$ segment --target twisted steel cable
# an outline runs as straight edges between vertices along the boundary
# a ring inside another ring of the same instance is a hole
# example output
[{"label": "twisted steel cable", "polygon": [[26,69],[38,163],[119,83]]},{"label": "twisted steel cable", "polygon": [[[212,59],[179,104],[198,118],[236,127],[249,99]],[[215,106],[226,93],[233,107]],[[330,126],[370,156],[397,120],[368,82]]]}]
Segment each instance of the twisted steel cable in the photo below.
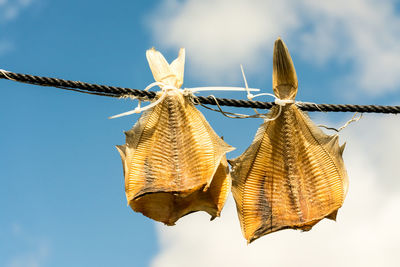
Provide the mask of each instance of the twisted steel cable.
[{"label": "twisted steel cable", "polygon": [[[139,98],[150,99],[154,98],[156,93],[151,91],[147,91],[129,88],[94,84],[78,81],[74,81],[55,78],[38,76],[16,73],[8,71],[0,70],[0,78],[36,85],[54,87],[62,89],[75,91],[83,93],[105,96],[114,97],[134,96]],[[372,113],[383,113],[400,114],[400,106],[366,105],[338,104],[319,104],[303,102],[296,102],[296,105],[302,110],[312,112],[318,111],[327,112],[349,112]],[[198,102],[202,104],[211,105],[228,106],[246,108],[269,109],[276,104],[273,102],[268,102],[241,100],[221,98],[197,96],[194,102]]]}]

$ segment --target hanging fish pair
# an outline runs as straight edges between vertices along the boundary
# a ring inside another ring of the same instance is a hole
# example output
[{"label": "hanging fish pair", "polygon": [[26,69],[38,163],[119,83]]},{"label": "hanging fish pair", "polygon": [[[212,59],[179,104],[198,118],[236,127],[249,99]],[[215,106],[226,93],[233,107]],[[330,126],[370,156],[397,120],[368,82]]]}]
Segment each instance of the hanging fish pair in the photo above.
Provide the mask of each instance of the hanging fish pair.
[{"label": "hanging fish pair", "polygon": [[[273,107],[264,123],[260,127],[250,147],[239,157],[231,161],[233,182],[232,189],[244,237],[250,242],[266,234],[287,228],[307,230],[324,218],[335,219],[338,209],[342,206],[347,190],[347,176],[342,157],[344,146],[338,146],[338,135],[330,136],[323,133],[294,103],[298,85],[296,73],[289,53],[282,40],[278,39],[275,43],[273,58],[273,89],[279,104]],[[231,179],[225,154],[234,149],[225,143],[212,129],[201,113],[195,108],[189,97],[180,88],[183,82],[185,54],[181,48],[178,58],[169,64],[159,52],[152,49],[147,51],[146,55],[155,80],[162,90],[158,93],[150,109],[146,110],[131,130],[126,133],[126,144],[117,147],[121,155],[124,169],[126,194],[128,203],[134,211],[142,212],[145,216],[172,226],[182,216],[195,211],[205,211],[213,217],[219,216],[231,187]]]},{"label": "hanging fish pair", "polygon": [[212,219],[219,215],[230,191],[231,185],[231,179],[225,154],[234,149],[223,141],[213,130],[204,117],[194,106],[189,97],[184,94],[180,88],[183,83],[185,56],[185,50],[181,48],[178,58],[169,65],[162,54],[154,49],[149,49],[146,54],[147,59],[157,84],[163,89],[157,94],[155,102],[160,102],[150,109],[146,110],[132,129],[126,132],[126,145],[117,146],[122,159],[125,179],[125,190],[128,203],[134,211],[139,212],[150,218],[173,226],[177,220],[187,214],[197,211],[205,211],[211,215]]}]

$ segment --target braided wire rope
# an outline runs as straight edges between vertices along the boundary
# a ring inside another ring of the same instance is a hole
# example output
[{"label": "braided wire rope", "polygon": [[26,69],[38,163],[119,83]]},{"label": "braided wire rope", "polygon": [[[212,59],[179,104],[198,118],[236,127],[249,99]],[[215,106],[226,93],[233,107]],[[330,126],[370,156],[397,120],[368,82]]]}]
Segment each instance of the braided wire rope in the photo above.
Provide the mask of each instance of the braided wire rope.
[{"label": "braided wire rope", "polygon": [[[112,97],[122,97],[133,96],[144,99],[151,99],[155,97],[156,93],[151,91],[147,91],[129,88],[94,84],[78,81],[74,81],[48,77],[37,76],[0,70],[0,78],[25,83],[42,86],[46,86],[75,91],[83,93]],[[319,104],[303,102],[296,102],[296,105],[302,110],[312,112],[318,111],[327,112],[347,112],[399,114],[400,112],[400,106],[366,105],[340,104]],[[205,97],[201,96],[194,96],[196,102],[203,104],[246,108],[269,109],[276,104],[273,102],[252,101],[222,98],[216,98],[212,96]]]}]

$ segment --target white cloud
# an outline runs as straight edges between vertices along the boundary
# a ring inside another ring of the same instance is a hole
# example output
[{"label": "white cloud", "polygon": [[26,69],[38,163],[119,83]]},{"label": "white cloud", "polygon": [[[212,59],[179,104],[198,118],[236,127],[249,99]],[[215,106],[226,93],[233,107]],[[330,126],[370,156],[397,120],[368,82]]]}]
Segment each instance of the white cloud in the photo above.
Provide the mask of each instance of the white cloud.
[{"label": "white cloud", "polygon": [[[0,0],[0,25],[11,21],[16,19],[21,13],[22,11],[30,6],[34,0]],[[14,46],[11,41],[4,38],[4,32],[0,32],[0,56],[1,56],[13,50]]]},{"label": "white cloud", "polygon": [[[264,51],[270,48],[274,40],[278,35],[296,27],[298,21],[295,14],[286,8],[286,2],[268,0],[268,1],[259,0],[243,1],[220,0],[216,1],[210,0],[199,1],[195,0],[183,1],[167,0],[149,20],[155,39],[168,47],[186,47],[189,52],[188,60],[192,60],[194,68],[198,75],[213,79],[229,77],[240,73],[239,64],[243,63],[247,67],[255,68],[258,64],[265,65],[264,60],[270,56]],[[279,16],[282,12],[290,14],[283,16]]]},{"label": "white cloud", "polygon": [[34,0],[0,0],[0,22],[7,22],[16,19],[23,9],[29,7]]},{"label": "white cloud", "polygon": [[344,137],[348,139],[353,151],[357,154],[363,154],[363,166],[373,166],[378,185],[377,190],[383,190],[392,193],[400,189],[400,169],[398,165],[399,160],[398,153],[400,149],[400,141],[399,137],[400,129],[400,117],[397,115],[366,115],[366,118],[361,119],[358,123],[350,126],[351,128],[348,134],[344,129]]},{"label": "white cloud", "polygon": [[397,89],[400,85],[400,67],[398,63],[400,59],[400,16],[395,13],[394,4],[390,1],[364,0],[356,0],[348,1],[344,0],[330,1],[302,0],[306,23],[311,27],[301,37],[302,43],[297,51],[310,60],[315,60],[327,64],[333,60],[341,60],[351,64],[353,68],[348,77],[349,81],[372,96]]},{"label": "white cloud", "polygon": [[48,257],[49,252],[49,248],[48,244],[44,243],[41,243],[37,245],[37,246],[34,250],[23,252],[16,256],[11,259],[6,265],[8,267],[37,267],[44,266],[45,261]]},{"label": "white cloud", "polygon": [[11,42],[4,40],[0,40],[0,56],[1,56],[7,53],[13,49],[13,44],[12,46]]},{"label": "white cloud", "polygon": [[[290,51],[316,66],[328,66],[332,63],[342,64],[349,72],[343,77],[337,77],[359,91],[374,97],[400,88],[400,18],[395,10],[393,1],[363,0],[343,0],[333,1],[299,0],[264,1],[258,0],[189,0],[185,1],[165,0],[148,19],[154,39],[165,48],[187,47],[188,71],[200,78],[204,78],[209,82],[223,82],[241,79],[238,65],[244,64],[246,72],[256,74],[270,73],[273,42],[280,34],[286,40]],[[400,199],[397,195],[400,190],[400,172],[398,161],[400,123],[398,117],[365,115],[361,121],[351,125],[341,133],[341,140],[348,143],[345,153],[345,162],[348,169],[350,184],[349,192],[343,208],[339,212],[337,223],[325,220],[316,225],[310,232],[304,233],[291,230],[281,231],[261,238],[248,246],[242,236],[233,201],[231,198],[222,212],[222,218],[209,223],[207,214],[195,213],[183,218],[173,227],[157,226],[161,251],[152,262],[152,267],[167,266],[304,266],[397,266],[400,232],[398,228]]]},{"label": "white cloud", "polygon": [[400,48],[400,18],[395,12],[394,3],[390,1],[368,0],[344,0],[332,1],[302,0],[284,0],[280,1],[266,0],[189,0],[185,1],[165,0],[148,19],[155,40],[166,48],[186,47],[188,52],[188,60],[197,76],[212,81],[224,81],[228,79],[240,79],[239,64],[244,64],[248,72],[257,73],[266,73],[271,64],[271,52],[274,40],[280,35],[290,43],[289,49],[314,64],[327,64],[334,62],[350,64],[351,70],[346,79],[348,83],[372,96],[395,90],[400,87]]},{"label": "white cloud", "polygon": [[[363,119],[349,126],[341,134],[341,141],[348,141],[345,153],[345,161],[348,171],[350,182],[349,192],[343,207],[340,209],[336,223],[328,220],[323,220],[310,231],[304,233],[292,230],[280,231],[263,237],[248,246],[242,236],[232,199],[223,210],[222,217],[212,222],[208,222],[208,215],[197,213],[182,218],[175,227],[157,226],[161,250],[152,263],[152,267],[185,266],[241,266],[390,266],[398,266],[398,241],[400,237],[400,229],[398,228],[400,200],[398,192],[400,188],[400,171],[396,160],[400,146],[398,139],[400,124],[397,116],[377,116],[365,115]],[[389,186],[393,190],[386,190]]]},{"label": "white cloud", "polygon": [[17,254],[10,256],[6,261],[5,267],[40,267],[44,265],[48,258],[50,253],[50,245],[48,240],[42,238],[38,238],[33,236],[29,233],[24,228],[21,224],[17,223],[13,223],[11,226],[11,233],[13,234],[13,238],[17,240],[19,245],[17,246],[20,250]]}]

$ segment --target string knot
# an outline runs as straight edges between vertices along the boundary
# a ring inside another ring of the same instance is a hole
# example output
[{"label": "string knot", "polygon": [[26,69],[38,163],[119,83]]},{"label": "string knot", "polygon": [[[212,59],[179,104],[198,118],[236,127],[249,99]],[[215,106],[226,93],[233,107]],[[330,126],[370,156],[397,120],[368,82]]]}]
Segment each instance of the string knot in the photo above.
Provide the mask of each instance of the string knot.
[{"label": "string knot", "polygon": [[152,88],[156,86],[158,86],[161,90],[161,94],[157,100],[150,104],[144,107],[141,107],[141,101],[139,98],[138,106],[134,109],[130,111],[119,114],[110,117],[108,118],[112,119],[129,115],[134,114],[140,113],[149,109],[155,106],[161,102],[162,101],[163,101],[169,91],[183,91],[183,90],[171,85],[156,81],[148,85],[143,91],[147,91]]},{"label": "string knot", "polygon": [[274,103],[277,105],[281,106],[285,106],[287,104],[291,104],[295,103],[295,100],[291,99],[282,99],[275,97]]}]

